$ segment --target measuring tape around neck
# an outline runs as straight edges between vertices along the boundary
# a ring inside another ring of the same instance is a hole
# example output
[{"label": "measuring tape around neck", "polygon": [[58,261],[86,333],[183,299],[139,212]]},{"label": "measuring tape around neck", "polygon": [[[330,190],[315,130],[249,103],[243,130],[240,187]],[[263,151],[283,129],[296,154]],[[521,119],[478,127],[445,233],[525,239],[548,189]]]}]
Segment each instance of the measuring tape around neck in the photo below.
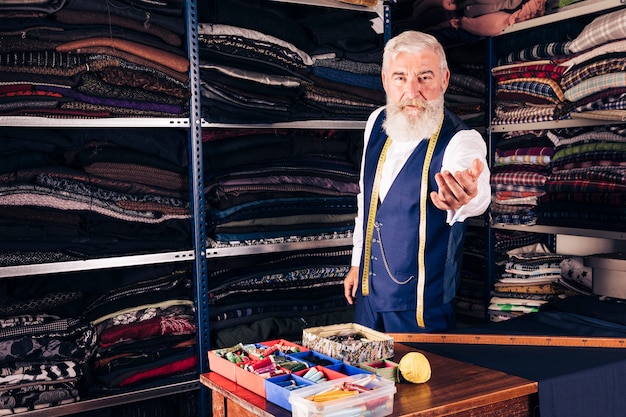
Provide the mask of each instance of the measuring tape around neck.
[{"label": "measuring tape around neck", "polygon": [[443,123],[443,114],[440,123],[437,129],[430,138],[423,165],[420,192],[420,212],[419,231],[418,262],[417,300],[416,317],[419,328],[425,328],[424,317],[424,291],[426,278],[425,263],[426,227],[426,213],[428,194],[429,170],[435,148]]},{"label": "measuring tape around neck", "polygon": [[391,139],[387,138],[379,157],[375,174],[369,208],[364,244],[364,258],[362,276],[362,296],[369,296],[369,280],[371,253],[371,248],[374,225],[376,216],[376,212],[378,204],[380,183],[383,167],[388,149],[391,143]]},{"label": "measuring tape around neck", "polygon": [[[426,209],[428,194],[428,177],[430,165],[443,122],[443,114],[437,129],[430,138],[426,152],[422,170],[420,201],[419,244],[418,251],[418,271],[417,306],[416,317],[418,324],[421,328],[425,327],[423,316],[423,297],[425,282],[425,252],[426,230]],[[369,281],[371,254],[371,248],[373,232],[379,195],[380,178],[382,174],[382,167],[386,158],[387,150],[392,140],[388,137],[380,155],[376,171],[370,202],[364,241],[364,258],[362,276],[362,296],[369,296]]]}]

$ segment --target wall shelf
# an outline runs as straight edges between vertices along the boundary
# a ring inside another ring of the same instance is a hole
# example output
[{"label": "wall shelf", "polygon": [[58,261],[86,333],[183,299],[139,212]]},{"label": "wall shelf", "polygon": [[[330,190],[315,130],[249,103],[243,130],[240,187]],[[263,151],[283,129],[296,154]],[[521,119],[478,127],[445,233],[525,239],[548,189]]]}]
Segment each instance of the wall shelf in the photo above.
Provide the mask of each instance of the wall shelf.
[{"label": "wall shelf", "polygon": [[241,255],[248,255],[279,252],[312,249],[318,248],[322,242],[325,247],[333,247],[352,246],[352,238],[337,238],[335,239],[319,239],[301,242],[270,243],[259,245],[246,245],[226,247],[216,248],[207,248],[207,257],[225,257]]},{"label": "wall shelf", "polygon": [[117,128],[160,127],[184,128],[190,126],[190,120],[186,118],[110,118],[84,119],[54,119],[42,117],[12,116],[2,116],[0,119],[0,126],[9,127],[52,127],[69,128],[73,127],[80,128]]},{"label": "wall shelf", "polygon": [[519,225],[497,224],[490,226],[494,229],[507,230],[521,231],[535,233],[568,235],[575,236],[601,238],[619,240],[626,240],[626,232],[604,230],[588,229],[556,226],[544,225]]},{"label": "wall shelf", "polygon": [[62,405],[21,413],[18,414],[27,417],[50,417],[65,416],[70,414],[93,410],[107,408],[139,401],[198,390],[200,386],[199,380],[193,380],[152,388],[133,391],[121,394],[114,394],[98,398],[82,400],[71,404]]},{"label": "wall shelf", "polygon": [[194,250],[140,255],[105,258],[95,258],[83,260],[49,263],[8,266],[0,268],[0,278],[9,278],[45,274],[79,271],[95,270],[99,269],[157,264],[187,261],[192,261],[195,259]]}]

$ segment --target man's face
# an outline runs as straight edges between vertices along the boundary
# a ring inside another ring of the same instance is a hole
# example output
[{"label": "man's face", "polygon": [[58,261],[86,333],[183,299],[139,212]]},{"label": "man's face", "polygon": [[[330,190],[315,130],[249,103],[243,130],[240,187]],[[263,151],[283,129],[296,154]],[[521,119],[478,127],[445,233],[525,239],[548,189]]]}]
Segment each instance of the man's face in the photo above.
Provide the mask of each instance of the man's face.
[{"label": "man's face", "polygon": [[441,72],[438,58],[436,52],[429,50],[425,50],[418,53],[401,53],[389,62],[387,70],[383,72],[382,77],[383,84],[387,97],[387,103],[396,106],[406,116],[411,120],[419,119],[425,112],[425,102],[440,98],[447,88],[450,75],[449,71]]}]

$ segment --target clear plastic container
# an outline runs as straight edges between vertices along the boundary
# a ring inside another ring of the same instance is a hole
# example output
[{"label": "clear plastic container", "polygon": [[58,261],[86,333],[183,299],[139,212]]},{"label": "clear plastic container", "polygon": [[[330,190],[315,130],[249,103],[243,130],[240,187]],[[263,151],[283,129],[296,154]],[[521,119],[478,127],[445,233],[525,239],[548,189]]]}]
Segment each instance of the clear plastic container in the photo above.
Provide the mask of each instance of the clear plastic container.
[{"label": "clear plastic container", "polygon": [[[379,417],[393,414],[393,405],[396,388],[394,382],[376,375],[357,374],[347,377],[333,380],[292,391],[289,398],[292,408],[292,417],[359,417],[365,415],[369,417]],[[345,382],[359,384],[371,389],[345,398],[317,402],[310,399],[313,395],[340,389]]]}]

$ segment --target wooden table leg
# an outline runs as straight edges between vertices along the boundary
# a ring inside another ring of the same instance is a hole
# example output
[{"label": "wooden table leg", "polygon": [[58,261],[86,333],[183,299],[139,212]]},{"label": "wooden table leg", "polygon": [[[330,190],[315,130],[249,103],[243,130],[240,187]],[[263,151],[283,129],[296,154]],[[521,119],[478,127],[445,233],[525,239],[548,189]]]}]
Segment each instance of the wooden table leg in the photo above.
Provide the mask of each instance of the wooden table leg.
[{"label": "wooden table leg", "polygon": [[226,400],[225,396],[217,392],[212,391],[212,417],[226,417]]}]

